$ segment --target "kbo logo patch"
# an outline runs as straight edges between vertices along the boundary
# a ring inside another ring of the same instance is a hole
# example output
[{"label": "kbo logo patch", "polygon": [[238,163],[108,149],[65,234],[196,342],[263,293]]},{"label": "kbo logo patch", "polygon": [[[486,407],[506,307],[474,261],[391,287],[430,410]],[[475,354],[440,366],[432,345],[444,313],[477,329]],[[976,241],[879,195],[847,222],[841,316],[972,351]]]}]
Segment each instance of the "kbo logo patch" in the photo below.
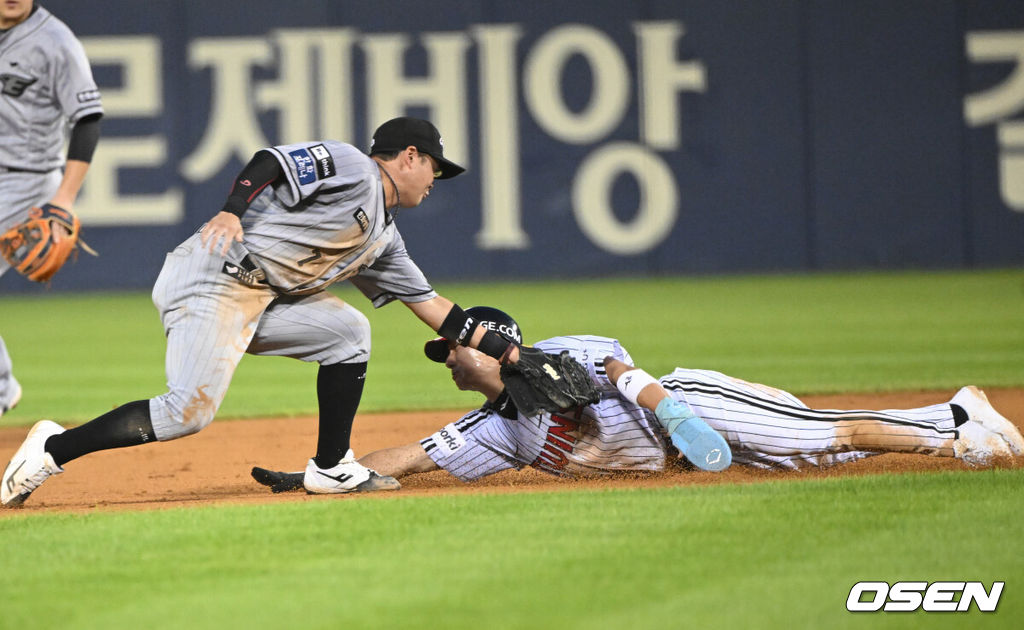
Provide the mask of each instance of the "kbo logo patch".
[{"label": "kbo logo patch", "polygon": [[298,178],[300,185],[312,184],[317,179],[314,161],[306,149],[298,149],[288,153],[295,164]]},{"label": "kbo logo patch", "polygon": [[891,586],[886,582],[862,581],[853,585],[848,597],[846,607],[849,612],[907,612],[921,609],[927,612],[968,612],[973,601],[980,612],[992,612],[996,610],[1005,582],[993,582],[990,592],[986,590],[983,582],[934,582],[930,584],[922,581],[895,582]]}]

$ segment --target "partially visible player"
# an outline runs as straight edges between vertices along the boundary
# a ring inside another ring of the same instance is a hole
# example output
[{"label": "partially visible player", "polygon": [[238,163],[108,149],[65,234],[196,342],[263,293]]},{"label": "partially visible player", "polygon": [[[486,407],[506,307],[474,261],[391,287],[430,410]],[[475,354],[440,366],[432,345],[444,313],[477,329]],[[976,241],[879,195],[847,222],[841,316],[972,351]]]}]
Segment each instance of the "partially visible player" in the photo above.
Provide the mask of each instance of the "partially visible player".
[{"label": "partially visible player", "polygon": [[[71,211],[83,182],[99,137],[99,121],[103,113],[100,96],[82,45],[68,27],[44,8],[28,0],[4,0],[0,5],[0,56],[3,62],[0,91],[0,234],[27,219],[29,208],[47,203]],[[22,389],[12,372],[12,362],[4,344],[0,338],[0,415],[14,407],[21,398]],[[0,256],[0,276],[10,268],[6,260]],[[63,153],[66,140],[68,144],[67,154]]]},{"label": "partially visible player", "polygon": [[353,145],[332,140],[276,146],[258,151],[239,174],[224,206],[202,229],[169,253],[152,292],[167,336],[166,364],[168,391],[156,397],[127,403],[83,425],[68,430],[47,419],[36,424],[5,470],[0,491],[4,506],[18,506],[51,475],[63,472],[63,464],[94,451],[175,439],[198,432],[212,422],[243,354],[285,356],[319,364],[315,387],[319,406],[319,432],[315,455],[307,462],[303,485],[308,491],[323,494],[392,489],[398,484],[357,463],[350,446],[351,430],[363,389],[370,352],[370,327],[367,318],[354,307],[325,290],[333,283],[349,279],[377,308],[398,300],[435,332],[511,362],[518,361],[518,348],[498,334],[481,327],[459,307],[435,291],[408,254],[393,213],[396,208],[415,208],[429,195],[437,179],[453,178],[465,170],[444,157],[441,135],[429,121],[401,116],[381,124],[374,133],[368,154]]},{"label": "partially visible player", "polygon": [[[369,453],[360,462],[393,477],[442,469],[467,482],[505,470],[530,466],[556,475],[579,476],[624,471],[660,471],[665,467],[680,420],[695,414],[727,440],[734,463],[758,467],[792,469],[810,466],[826,466],[888,452],[912,453],[961,459],[972,466],[987,466],[996,458],[1024,454],[1024,439],[1016,428],[991,407],[981,390],[965,386],[950,401],[912,410],[812,410],[788,392],[730,377],[718,372],[679,368],[657,380],[633,365],[632,358],[616,339],[579,335],[550,338],[534,345],[550,354],[566,350],[587,368],[603,395],[599,403],[560,414],[541,413],[530,417],[519,414],[503,389],[498,362],[474,350],[439,340],[428,342],[424,351],[434,361],[444,361],[459,389],[481,392],[488,402],[419,442]],[[253,477],[279,491],[301,487],[301,473],[283,473],[256,468]],[[491,309],[488,325],[494,329],[519,330],[517,322],[497,309]]]}]

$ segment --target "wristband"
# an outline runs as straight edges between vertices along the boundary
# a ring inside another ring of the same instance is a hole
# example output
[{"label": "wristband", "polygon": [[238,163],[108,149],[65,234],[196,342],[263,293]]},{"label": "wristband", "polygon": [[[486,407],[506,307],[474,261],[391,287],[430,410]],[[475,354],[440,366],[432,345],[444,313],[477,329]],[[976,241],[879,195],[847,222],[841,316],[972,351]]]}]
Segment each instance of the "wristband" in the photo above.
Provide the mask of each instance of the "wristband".
[{"label": "wristband", "polygon": [[493,358],[497,359],[504,364],[512,350],[514,344],[498,333],[488,330],[486,330],[480,342],[477,346],[477,350]]},{"label": "wristband", "polygon": [[616,386],[622,395],[632,403],[639,405],[638,397],[643,389],[651,384],[659,384],[659,381],[642,369],[636,368],[626,372],[620,376],[616,383]]},{"label": "wristband", "polygon": [[460,345],[467,346],[476,327],[476,320],[467,314],[462,308],[454,304],[442,324],[437,331],[439,335]]}]

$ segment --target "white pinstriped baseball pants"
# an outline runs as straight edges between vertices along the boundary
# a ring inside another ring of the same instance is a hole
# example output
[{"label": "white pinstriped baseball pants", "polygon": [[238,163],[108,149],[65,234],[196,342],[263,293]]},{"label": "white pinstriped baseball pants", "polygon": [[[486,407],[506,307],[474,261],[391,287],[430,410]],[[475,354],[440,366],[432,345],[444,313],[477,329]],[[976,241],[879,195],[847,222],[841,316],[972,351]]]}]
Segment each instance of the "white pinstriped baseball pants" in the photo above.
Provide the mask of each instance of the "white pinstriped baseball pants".
[{"label": "white pinstriped baseball pants", "polygon": [[677,368],[674,372],[661,378],[660,382],[672,396],[688,405],[713,428],[724,436],[733,450],[733,463],[766,467],[795,469],[810,466],[825,466],[854,460],[884,452],[899,452],[946,456],[953,456],[952,445],[956,435],[951,407],[947,402],[915,409],[874,411],[864,410],[813,410],[788,392],[736,379],[715,371]]}]

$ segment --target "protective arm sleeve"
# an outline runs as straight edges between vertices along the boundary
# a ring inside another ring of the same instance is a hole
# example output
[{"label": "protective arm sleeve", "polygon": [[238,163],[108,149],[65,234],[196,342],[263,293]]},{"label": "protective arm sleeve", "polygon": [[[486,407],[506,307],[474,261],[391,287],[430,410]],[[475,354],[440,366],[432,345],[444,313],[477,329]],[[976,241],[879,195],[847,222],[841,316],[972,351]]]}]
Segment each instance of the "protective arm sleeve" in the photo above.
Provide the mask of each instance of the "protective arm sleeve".
[{"label": "protective arm sleeve", "polygon": [[231,191],[221,211],[236,215],[241,218],[251,203],[262,190],[282,176],[283,171],[277,159],[269,151],[262,150],[257,152],[246,166],[241,171],[236,178]]},{"label": "protective arm sleeve", "polygon": [[67,160],[75,160],[90,163],[100,137],[100,119],[103,114],[91,114],[78,121],[71,130],[67,155]]}]

